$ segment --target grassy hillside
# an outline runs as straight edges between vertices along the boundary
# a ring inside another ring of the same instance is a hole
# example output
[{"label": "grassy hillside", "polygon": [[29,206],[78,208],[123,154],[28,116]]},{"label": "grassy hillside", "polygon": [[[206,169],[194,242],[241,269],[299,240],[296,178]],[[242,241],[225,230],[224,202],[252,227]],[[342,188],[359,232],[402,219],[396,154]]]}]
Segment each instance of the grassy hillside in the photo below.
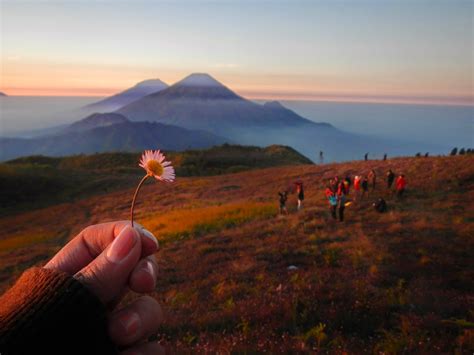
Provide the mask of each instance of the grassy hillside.
[{"label": "grassy hillside", "polygon": [[[44,207],[55,203],[72,201],[97,194],[105,193],[127,187],[133,187],[139,177],[143,174],[143,170],[137,166],[141,153],[102,153],[91,155],[80,155],[68,157],[53,157],[35,156],[16,159],[0,165],[0,215],[8,214],[16,211]],[[228,145],[223,145],[204,150],[191,150],[183,152],[172,152],[166,155],[174,164],[178,176],[200,176],[215,175],[252,169],[286,165],[311,164],[309,160],[291,148],[282,146],[270,146],[266,148]]]},{"label": "grassy hillside", "polygon": [[[136,210],[136,219],[161,238],[162,250],[157,254],[161,272],[155,296],[162,304],[168,318],[157,336],[173,352],[292,352],[416,354],[471,353],[474,349],[474,258],[474,159],[471,155],[440,158],[407,158],[317,166],[307,165],[271,168],[218,176],[181,178],[171,185],[154,183],[145,186]],[[0,219],[0,290],[6,288],[27,266],[46,261],[69,239],[89,224],[127,218],[133,188],[80,200]],[[329,218],[324,189],[327,179],[337,175],[365,173],[374,168],[380,179],[389,167],[406,175],[408,182],[407,195],[401,200],[394,198],[381,181],[370,198],[347,207],[345,223],[334,222]],[[277,216],[277,191],[290,187],[297,178],[304,182],[306,199],[303,211],[295,212],[296,195],[290,195],[289,206],[290,216]],[[380,215],[371,208],[371,201],[382,195],[388,200],[389,212]]]}]

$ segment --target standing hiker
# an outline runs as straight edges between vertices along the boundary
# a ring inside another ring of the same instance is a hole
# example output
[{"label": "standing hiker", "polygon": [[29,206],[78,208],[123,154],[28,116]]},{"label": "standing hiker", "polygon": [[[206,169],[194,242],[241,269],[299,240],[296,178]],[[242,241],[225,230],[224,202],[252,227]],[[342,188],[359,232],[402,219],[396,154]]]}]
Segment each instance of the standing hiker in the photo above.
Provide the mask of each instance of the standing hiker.
[{"label": "standing hiker", "polygon": [[324,151],[320,151],[319,156],[319,161],[321,165],[324,163],[323,152]]},{"label": "standing hiker", "polygon": [[288,212],[286,207],[286,203],[288,198],[287,195],[287,191],[283,191],[285,192],[278,192],[279,196],[279,204],[280,202],[279,209],[280,215],[284,214],[288,215]]},{"label": "standing hiker", "polygon": [[390,189],[391,189],[393,183],[395,178],[395,175],[391,169],[389,169],[386,175],[387,177],[387,188]]},{"label": "standing hiker", "polygon": [[302,182],[297,182],[296,185],[297,201],[297,208],[298,212],[302,207],[302,204],[304,199],[304,195],[303,184]]},{"label": "standing hiker", "polygon": [[385,153],[383,157],[383,161],[386,161],[387,159],[387,153]]},{"label": "standing hiker", "polygon": [[406,180],[403,174],[400,174],[398,178],[397,177],[396,186],[397,195],[400,199],[401,198],[405,190],[406,186]]},{"label": "standing hiker", "polygon": [[369,160],[368,159],[368,154],[370,153],[366,153],[364,156],[365,161]]},{"label": "standing hiker", "polygon": [[360,196],[360,192],[361,186],[360,187],[361,180],[361,176],[356,175],[354,178],[354,188],[355,194],[354,199],[355,201],[359,200]]},{"label": "standing hiker", "polygon": [[336,191],[333,187],[335,182],[331,179],[328,186],[326,188],[325,194],[328,201],[331,215],[334,220],[337,219],[336,212],[338,200],[337,199]]},{"label": "standing hiker", "polygon": [[339,184],[337,192],[337,198],[339,217],[340,222],[343,222],[344,218],[344,214],[346,199],[346,191],[345,186],[343,181],[342,180]]},{"label": "standing hiker", "polygon": [[373,189],[374,190],[375,190],[376,184],[376,174],[374,170],[373,169],[369,172],[368,176],[369,182]]},{"label": "standing hiker", "polygon": [[362,191],[361,198],[361,200],[364,196],[365,194],[368,198],[368,180],[366,176],[364,176],[361,182]]},{"label": "standing hiker", "polygon": [[347,175],[346,176],[344,180],[344,184],[346,188],[346,194],[349,195],[350,188],[351,184],[351,178],[349,174]]}]

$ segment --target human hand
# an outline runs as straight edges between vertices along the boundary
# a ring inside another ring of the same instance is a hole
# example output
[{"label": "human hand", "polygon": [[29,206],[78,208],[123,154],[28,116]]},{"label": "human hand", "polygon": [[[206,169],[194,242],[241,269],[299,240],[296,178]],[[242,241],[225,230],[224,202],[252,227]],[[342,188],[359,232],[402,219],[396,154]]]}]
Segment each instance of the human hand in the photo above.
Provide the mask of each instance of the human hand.
[{"label": "human hand", "polygon": [[[89,226],[81,232],[64,247],[46,264],[45,268],[66,272],[82,283],[94,293],[104,304],[112,310],[129,288],[138,293],[152,292],[155,288],[158,267],[153,253],[158,250],[158,243],[155,237],[136,222],[133,229],[129,221],[119,221]],[[109,317],[109,335],[118,347],[129,347],[121,354],[152,354],[163,353],[163,348],[156,343],[145,342],[150,334],[155,333],[162,319],[161,307],[153,297],[143,296],[121,309],[112,311]]]}]

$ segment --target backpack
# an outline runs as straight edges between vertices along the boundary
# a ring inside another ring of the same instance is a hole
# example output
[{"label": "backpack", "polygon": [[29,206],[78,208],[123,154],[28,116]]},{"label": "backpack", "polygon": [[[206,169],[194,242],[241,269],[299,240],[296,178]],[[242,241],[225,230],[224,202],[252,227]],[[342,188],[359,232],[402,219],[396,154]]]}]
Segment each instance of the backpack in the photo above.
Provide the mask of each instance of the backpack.
[{"label": "backpack", "polygon": [[329,197],[329,202],[331,206],[336,206],[337,204],[337,197],[334,195],[333,195]]},{"label": "backpack", "polygon": [[379,198],[374,204],[373,202],[373,206],[377,212],[382,213],[386,212],[387,210],[387,206],[386,202],[383,198]]}]

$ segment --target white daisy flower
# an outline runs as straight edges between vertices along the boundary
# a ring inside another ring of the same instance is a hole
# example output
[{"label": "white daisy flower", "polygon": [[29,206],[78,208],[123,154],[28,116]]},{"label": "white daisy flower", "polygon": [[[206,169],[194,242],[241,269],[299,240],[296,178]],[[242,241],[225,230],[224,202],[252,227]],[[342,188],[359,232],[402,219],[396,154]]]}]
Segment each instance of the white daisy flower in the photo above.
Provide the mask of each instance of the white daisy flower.
[{"label": "white daisy flower", "polygon": [[175,179],[175,172],[173,167],[171,166],[171,162],[165,160],[165,156],[158,150],[156,151],[148,150],[143,153],[140,161],[139,166],[145,169],[148,176],[152,176],[158,180],[168,182],[173,182]]}]

